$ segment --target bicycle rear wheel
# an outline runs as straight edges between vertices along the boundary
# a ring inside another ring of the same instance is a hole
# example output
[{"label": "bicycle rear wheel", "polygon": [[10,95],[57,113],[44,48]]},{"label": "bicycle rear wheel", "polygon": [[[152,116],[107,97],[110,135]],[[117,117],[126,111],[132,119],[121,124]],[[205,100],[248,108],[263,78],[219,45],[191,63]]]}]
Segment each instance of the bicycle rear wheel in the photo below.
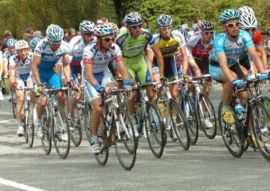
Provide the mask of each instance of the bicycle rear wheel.
[{"label": "bicycle rear wheel", "polygon": [[[224,143],[228,150],[234,157],[238,157],[238,158],[242,156],[244,149],[243,134],[242,129],[237,120],[235,120],[235,124],[231,125],[226,124],[223,120],[221,115],[223,104],[223,102],[219,103],[218,116],[219,125],[221,133]],[[236,117],[234,113],[234,118],[236,119]]]},{"label": "bicycle rear wheel", "polygon": [[53,119],[52,129],[53,133],[53,139],[56,151],[60,158],[64,159],[68,156],[70,148],[70,133],[68,125],[67,117],[65,112],[63,108],[59,107],[58,107],[54,114]]},{"label": "bicycle rear wheel", "polygon": [[27,104],[27,108],[25,114],[25,120],[26,118],[25,124],[26,130],[26,134],[28,138],[28,144],[29,148],[32,148],[34,140],[34,131],[33,114],[33,108],[31,103],[29,101]]},{"label": "bicycle rear wheel", "polygon": [[184,149],[184,150],[188,150],[190,146],[190,138],[188,128],[189,130],[189,124],[186,119],[180,108],[178,104],[175,100],[171,100],[170,103],[170,114],[172,121],[174,131],[180,144]]},{"label": "bicycle rear wheel", "polygon": [[146,114],[145,121],[144,125],[147,137],[147,140],[150,148],[153,154],[156,158],[160,158],[162,156],[165,144],[164,137],[164,126],[160,118],[160,114],[157,108],[154,104],[147,102],[146,109]]},{"label": "bicycle rear wheel", "polygon": [[270,161],[270,118],[269,114],[264,106],[264,104],[258,101],[256,101],[252,106],[251,111],[251,115],[250,115],[252,122],[252,127],[257,145],[258,145],[261,153],[266,160]]},{"label": "bicycle rear wheel", "polygon": [[82,128],[83,114],[83,110],[79,108],[77,108],[76,115],[73,115],[72,119],[71,120],[70,129],[71,139],[74,145],[74,146],[78,147],[81,143],[82,139]]},{"label": "bicycle rear wheel", "polygon": [[210,139],[214,139],[216,135],[217,129],[217,122],[215,113],[213,105],[209,98],[206,94],[202,93],[199,95],[199,99],[196,103],[196,109],[198,116],[200,126],[204,133],[206,137],[207,137]]},{"label": "bicycle rear wheel", "polygon": [[136,159],[136,153],[138,140],[135,136],[134,128],[132,122],[130,118],[125,112],[126,111],[120,111],[117,115],[117,119],[114,119],[113,124],[116,129],[115,134],[115,146],[114,146],[116,153],[118,159],[122,167],[126,170],[131,170],[134,166]]},{"label": "bicycle rear wheel", "polygon": [[184,113],[185,118],[188,123],[188,132],[190,140],[190,143],[193,145],[195,145],[197,141],[198,137],[198,128],[199,124],[198,122],[196,108],[194,102],[194,101],[191,97],[191,96],[186,95],[186,98],[182,98],[180,101],[180,105],[183,115]]},{"label": "bicycle rear wheel", "polygon": [[51,136],[52,114],[51,116],[47,107],[45,107],[44,113],[43,113],[41,121],[42,131],[43,136],[41,138],[42,146],[44,151],[46,155],[49,155],[51,151],[51,147],[52,141]]}]

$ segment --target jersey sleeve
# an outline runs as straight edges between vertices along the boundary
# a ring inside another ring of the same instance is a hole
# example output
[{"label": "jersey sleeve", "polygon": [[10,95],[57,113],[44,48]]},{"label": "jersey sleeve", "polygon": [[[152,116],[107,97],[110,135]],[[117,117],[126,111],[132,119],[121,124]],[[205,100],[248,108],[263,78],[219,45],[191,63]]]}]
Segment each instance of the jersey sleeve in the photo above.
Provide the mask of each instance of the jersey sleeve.
[{"label": "jersey sleeve", "polygon": [[123,60],[123,58],[122,53],[120,48],[117,44],[113,44],[112,46],[113,50],[113,60],[117,62],[115,63],[117,63]]},{"label": "jersey sleeve", "polygon": [[15,55],[14,55],[10,57],[9,60],[9,69],[12,70],[16,68]]},{"label": "jersey sleeve", "polygon": [[34,55],[38,56],[42,56],[41,55],[43,51],[46,46],[46,41],[42,40],[37,44],[37,45],[34,51]]},{"label": "jersey sleeve", "polygon": [[92,46],[91,45],[87,45],[84,49],[83,51],[82,58],[82,64],[86,65],[89,64],[93,64],[93,56],[94,56],[92,51],[90,50],[92,50]]},{"label": "jersey sleeve", "polygon": [[242,31],[243,33],[243,38],[245,43],[245,47],[248,49],[249,48],[252,46],[254,46],[254,44],[251,36],[248,32],[244,31]]},{"label": "jersey sleeve", "polygon": [[196,36],[192,36],[187,42],[187,45],[190,49],[196,47],[197,44],[200,39],[201,35],[194,35]]},{"label": "jersey sleeve", "polygon": [[219,34],[221,35],[217,35],[214,39],[213,44],[213,49],[215,53],[216,54],[220,54],[224,53],[225,55],[224,46],[224,34]]},{"label": "jersey sleeve", "polygon": [[253,38],[253,41],[256,46],[262,46],[263,42],[263,38],[260,30],[256,30],[255,34]]},{"label": "jersey sleeve", "polygon": [[155,44],[155,40],[152,34],[146,30],[143,29],[143,33],[147,40],[147,42],[151,47]]},{"label": "jersey sleeve", "polygon": [[173,30],[173,34],[172,32],[174,38],[176,39],[179,44],[179,47],[182,48],[186,46],[186,41],[183,35],[180,31],[176,30],[174,32]]}]

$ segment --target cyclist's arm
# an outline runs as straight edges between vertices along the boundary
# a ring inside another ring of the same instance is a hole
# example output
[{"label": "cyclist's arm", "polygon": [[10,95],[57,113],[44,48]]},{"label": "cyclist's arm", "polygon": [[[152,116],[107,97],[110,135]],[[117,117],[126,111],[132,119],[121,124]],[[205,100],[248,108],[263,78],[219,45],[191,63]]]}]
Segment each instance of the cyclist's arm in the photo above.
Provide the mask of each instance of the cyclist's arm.
[{"label": "cyclist's arm", "polygon": [[228,79],[230,81],[231,81],[235,80],[233,74],[232,76],[231,71],[228,66],[226,55],[223,53],[219,53],[218,55],[217,53],[217,58],[221,68],[224,74]]},{"label": "cyclist's arm", "polygon": [[120,73],[124,80],[130,79],[129,78],[128,73],[124,63],[123,61],[123,57],[122,56],[118,56],[115,58],[117,65],[117,69]]},{"label": "cyclist's arm", "polygon": [[182,58],[182,66],[183,74],[186,75],[188,71],[188,58],[187,53],[186,46],[182,47],[181,46],[180,50]]},{"label": "cyclist's arm", "polygon": [[69,61],[69,54],[65,54],[64,56],[63,54],[63,69],[66,81],[69,82],[70,80],[70,75],[71,73]]},{"label": "cyclist's arm", "polygon": [[262,62],[256,51],[255,46],[251,46],[247,49],[248,51],[248,52],[252,58],[256,67],[259,71],[261,73],[265,72],[264,71],[263,63]]},{"label": "cyclist's arm", "polygon": [[152,47],[152,49],[156,57],[160,73],[160,77],[163,77],[164,75],[164,62],[162,54],[160,50],[156,44],[155,43]]},{"label": "cyclist's arm", "polygon": [[256,50],[258,54],[262,61],[264,67],[267,67],[263,69],[267,69],[268,64],[267,63],[267,57],[265,49],[264,50],[263,46],[256,46]]},{"label": "cyclist's arm", "polygon": [[41,60],[41,56],[37,55],[33,55],[32,66],[32,73],[35,81],[39,86],[41,83],[41,82],[38,71],[38,65],[39,65]]}]

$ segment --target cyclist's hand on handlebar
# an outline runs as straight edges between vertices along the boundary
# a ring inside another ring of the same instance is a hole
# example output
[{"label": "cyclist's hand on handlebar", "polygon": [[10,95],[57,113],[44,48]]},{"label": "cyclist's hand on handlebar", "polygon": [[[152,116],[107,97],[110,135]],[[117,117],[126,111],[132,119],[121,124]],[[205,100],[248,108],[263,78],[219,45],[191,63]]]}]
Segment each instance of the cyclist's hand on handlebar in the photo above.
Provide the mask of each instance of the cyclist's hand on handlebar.
[{"label": "cyclist's hand on handlebar", "polygon": [[244,80],[240,79],[237,79],[232,81],[232,85],[236,87],[240,87],[244,84]]}]

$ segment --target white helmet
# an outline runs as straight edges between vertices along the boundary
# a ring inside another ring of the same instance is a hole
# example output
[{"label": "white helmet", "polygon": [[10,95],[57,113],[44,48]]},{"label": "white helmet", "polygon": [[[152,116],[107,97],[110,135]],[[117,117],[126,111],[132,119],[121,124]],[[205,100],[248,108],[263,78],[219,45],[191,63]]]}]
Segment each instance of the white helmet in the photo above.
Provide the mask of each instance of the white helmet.
[{"label": "white helmet", "polygon": [[257,21],[256,17],[252,14],[242,14],[239,20],[241,28],[244,29],[252,28],[256,28],[257,26]]},{"label": "white helmet", "polygon": [[253,9],[251,7],[245,6],[243,6],[238,9],[240,11],[241,15],[246,14],[250,15],[249,14],[255,15]]},{"label": "white helmet", "polygon": [[27,41],[24,40],[20,40],[16,42],[15,45],[15,49],[18,50],[22,49],[29,48],[29,45]]}]

